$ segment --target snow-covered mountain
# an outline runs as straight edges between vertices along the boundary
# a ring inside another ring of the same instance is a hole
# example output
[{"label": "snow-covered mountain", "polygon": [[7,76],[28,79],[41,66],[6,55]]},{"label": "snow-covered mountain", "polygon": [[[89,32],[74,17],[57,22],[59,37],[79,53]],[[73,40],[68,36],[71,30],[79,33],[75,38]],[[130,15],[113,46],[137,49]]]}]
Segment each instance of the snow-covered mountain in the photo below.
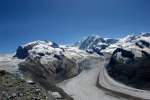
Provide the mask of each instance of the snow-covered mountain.
[{"label": "snow-covered mountain", "polygon": [[146,55],[149,55],[150,51],[150,33],[142,33],[138,35],[129,35],[125,37],[119,39],[119,40],[107,38],[103,38],[99,36],[89,36],[86,38],[75,44],[75,46],[71,46],[59,45],[53,42],[47,41],[36,41],[28,43],[24,45],[18,47],[17,51],[15,56],[21,59],[23,59],[29,56],[41,57],[42,58],[49,57],[54,58],[57,56],[62,56],[62,55],[70,59],[81,60],[82,58],[82,60],[88,56],[98,56],[100,53],[100,55],[105,52],[108,52],[117,55],[116,57],[120,58],[121,57],[125,59],[127,59],[121,55],[124,55],[124,51],[128,51],[132,53],[133,53],[134,57],[137,58],[142,57]]},{"label": "snow-covered mountain", "polygon": [[129,35],[125,37],[120,39],[119,41],[114,44],[110,45],[110,46],[103,50],[103,52],[111,52],[111,53],[118,48],[121,48],[125,50],[130,51],[136,56],[134,57],[142,57],[143,53],[150,53],[150,33],[142,33],[138,35]]},{"label": "snow-covered mountain", "polygon": [[[87,56],[89,56],[89,54],[83,50],[80,49],[76,47],[69,46],[63,45],[59,45],[53,42],[49,41],[43,41],[37,40],[39,41],[35,41],[22,45],[20,45],[17,49],[15,56],[16,57],[20,59],[23,59],[29,57],[27,56],[32,56],[47,57],[51,57],[49,56],[53,57],[55,55],[63,55],[71,59],[72,58],[74,57],[74,59],[77,58],[83,58]],[[98,56],[97,54],[93,54],[95,57],[95,55]]]},{"label": "snow-covered mountain", "polygon": [[104,53],[102,52],[107,52],[111,53],[118,48],[120,48],[131,51],[135,54],[136,57],[141,57],[144,51],[144,53],[146,52],[150,52],[149,49],[150,51],[150,33],[142,33],[138,35],[129,35],[124,37],[117,40],[118,39],[104,38],[103,38],[99,36],[89,36],[78,42],[76,42],[74,46],[77,46],[79,49],[87,51],[89,53],[95,53],[93,52],[100,54]]},{"label": "snow-covered mountain", "polygon": [[23,59],[30,55],[40,55],[38,56],[50,55],[50,54],[55,52],[59,53],[63,51],[60,47],[59,49],[59,45],[55,43],[48,41],[43,41],[37,40],[39,41],[35,41],[25,44],[26,45],[22,45],[17,48],[16,55],[15,56],[21,59]]},{"label": "snow-covered mountain", "polygon": [[103,38],[97,35],[93,36],[95,35],[90,35],[92,36],[89,36],[80,41],[75,43],[75,47],[76,46],[80,48],[78,49],[85,50],[90,53],[97,52],[95,53],[101,54],[101,52],[100,51],[106,48],[112,44],[116,43],[118,40],[116,39],[107,38]]},{"label": "snow-covered mountain", "polygon": [[113,52],[109,63],[107,66],[107,70],[110,76],[114,79],[122,83],[128,85],[126,86],[131,86],[135,88],[142,89],[149,89],[150,78],[148,77],[146,77],[150,75],[150,68],[149,70],[150,62],[149,64],[150,56],[150,33],[143,33],[139,35],[129,35],[121,39],[115,44],[114,44],[107,48],[106,49],[107,52]]},{"label": "snow-covered mountain", "polygon": [[37,55],[42,56],[55,54],[60,55],[65,55],[69,57],[72,55],[74,56],[77,55],[79,56],[79,54],[83,56],[88,54],[89,53],[94,53],[94,52],[98,54],[103,54],[100,52],[109,52],[114,53],[112,52],[118,48],[121,48],[130,51],[135,51],[133,52],[137,57],[141,57],[142,56],[142,52],[150,52],[150,33],[142,33],[138,35],[129,35],[125,37],[118,39],[120,40],[108,38],[103,38],[99,36],[89,36],[80,41],[75,43],[74,46],[65,46],[59,45],[53,42],[47,41],[37,41],[31,42],[29,43],[18,47],[17,51],[15,56],[22,59],[26,58],[29,55]]}]

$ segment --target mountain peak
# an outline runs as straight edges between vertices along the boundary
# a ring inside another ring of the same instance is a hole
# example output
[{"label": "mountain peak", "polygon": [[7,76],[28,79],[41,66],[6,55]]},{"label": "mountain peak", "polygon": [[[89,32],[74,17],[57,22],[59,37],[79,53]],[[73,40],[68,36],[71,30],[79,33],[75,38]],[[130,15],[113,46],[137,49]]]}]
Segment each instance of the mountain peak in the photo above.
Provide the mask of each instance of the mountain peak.
[{"label": "mountain peak", "polygon": [[93,52],[91,53],[95,52],[99,54],[100,54],[100,51],[104,49],[110,45],[115,43],[119,40],[109,38],[105,39],[107,38],[102,38],[101,36],[97,35],[91,35],[87,37],[78,42],[76,42],[75,46],[78,46],[79,48],[80,49],[88,51],[90,51],[90,53]]}]

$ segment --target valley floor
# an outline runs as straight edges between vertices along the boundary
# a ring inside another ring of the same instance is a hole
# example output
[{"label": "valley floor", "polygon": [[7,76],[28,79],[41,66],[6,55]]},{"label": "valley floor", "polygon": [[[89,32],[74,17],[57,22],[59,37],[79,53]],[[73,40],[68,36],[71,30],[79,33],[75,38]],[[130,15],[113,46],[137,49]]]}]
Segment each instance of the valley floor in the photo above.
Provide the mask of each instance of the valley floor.
[{"label": "valley floor", "polygon": [[[81,74],[76,77],[73,78],[69,80],[67,80],[59,84],[58,83],[59,87],[63,88],[65,92],[72,96],[75,100],[128,100],[124,98],[119,98],[112,95],[107,94],[104,90],[101,89],[96,86],[97,82],[97,78],[100,70],[100,66],[97,66],[92,69],[83,71]],[[104,62],[101,62],[101,66],[104,66]]]}]

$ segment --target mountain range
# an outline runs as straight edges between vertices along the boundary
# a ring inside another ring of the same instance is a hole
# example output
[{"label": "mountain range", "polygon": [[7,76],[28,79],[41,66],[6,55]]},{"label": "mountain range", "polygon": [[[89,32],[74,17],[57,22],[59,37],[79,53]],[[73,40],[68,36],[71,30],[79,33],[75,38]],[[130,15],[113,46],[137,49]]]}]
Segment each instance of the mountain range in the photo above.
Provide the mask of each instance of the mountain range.
[{"label": "mountain range", "polygon": [[[149,86],[150,80],[149,76],[150,74],[149,56],[150,54],[150,33],[142,33],[138,35],[129,35],[125,37],[119,39],[105,38],[98,36],[91,35],[70,46],[66,45],[60,45],[56,43],[49,41],[40,41],[42,40],[35,41],[22,45],[18,46],[15,54],[7,55],[0,56],[0,73],[1,76],[4,77],[12,75],[11,77],[16,77],[21,80],[24,80],[25,84],[27,84],[39,86],[47,97],[48,98],[43,100],[107,100],[123,100],[121,99],[130,100],[136,100],[138,99],[143,100],[147,100],[150,98],[149,94],[150,84]],[[18,97],[10,93],[7,95],[11,95],[14,100],[20,100],[23,96]],[[7,91],[0,87],[0,92],[5,92],[3,98],[6,98]],[[2,81],[6,80],[2,77]],[[34,93],[35,100],[37,99]],[[115,96],[119,96],[119,98]]]}]

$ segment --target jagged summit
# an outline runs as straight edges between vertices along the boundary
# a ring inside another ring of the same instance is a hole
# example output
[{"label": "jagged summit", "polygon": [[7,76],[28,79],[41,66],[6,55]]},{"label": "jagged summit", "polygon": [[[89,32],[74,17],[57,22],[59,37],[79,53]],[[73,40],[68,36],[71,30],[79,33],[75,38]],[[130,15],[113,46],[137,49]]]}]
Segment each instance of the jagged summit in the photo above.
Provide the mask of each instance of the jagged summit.
[{"label": "jagged summit", "polygon": [[110,45],[115,43],[119,40],[115,39],[107,38],[103,38],[97,35],[92,35],[90,36],[89,36],[76,43],[75,46],[79,47],[79,49],[86,50],[86,51],[91,53],[95,52],[99,54],[100,54],[100,51],[104,49]]}]

